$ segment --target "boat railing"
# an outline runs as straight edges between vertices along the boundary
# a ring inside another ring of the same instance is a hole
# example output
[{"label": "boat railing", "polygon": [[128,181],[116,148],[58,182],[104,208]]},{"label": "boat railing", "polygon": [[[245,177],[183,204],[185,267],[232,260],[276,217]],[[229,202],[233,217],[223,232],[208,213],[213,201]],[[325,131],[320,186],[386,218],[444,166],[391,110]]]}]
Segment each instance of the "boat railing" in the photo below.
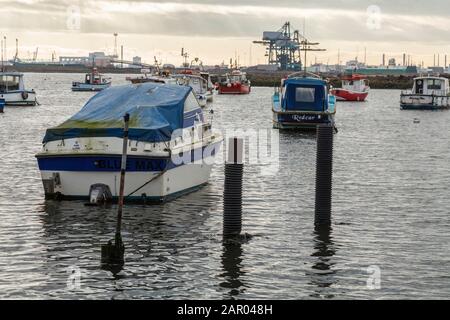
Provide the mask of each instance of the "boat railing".
[{"label": "boat railing", "polygon": [[319,79],[323,79],[320,76],[314,73],[302,71],[298,71],[300,72],[291,73],[293,74],[288,75],[288,78],[293,78],[301,76],[302,77],[307,77],[307,76]]}]

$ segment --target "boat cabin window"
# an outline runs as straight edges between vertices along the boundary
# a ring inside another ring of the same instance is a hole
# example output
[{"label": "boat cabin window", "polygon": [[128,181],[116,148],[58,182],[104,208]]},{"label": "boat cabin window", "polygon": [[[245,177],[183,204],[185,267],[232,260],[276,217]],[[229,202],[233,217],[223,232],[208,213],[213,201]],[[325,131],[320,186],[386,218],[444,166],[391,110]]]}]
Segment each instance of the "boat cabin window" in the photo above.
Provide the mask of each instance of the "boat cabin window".
[{"label": "boat cabin window", "polygon": [[438,79],[428,79],[427,84],[427,89],[432,90],[441,90],[441,83],[442,81]]},{"label": "boat cabin window", "polygon": [[6,76],[1,76],[0,79],[0,92],[4,92],[11,91],[19,90],[20,77],[18,76],[13,76],[10,75]]},{"label": "boat cabin window", "polygon": [[314,102],[315,100],[315,88],[309,88],[301,87],[297,87],[296,90],[296,102]]},{"label": "boat cabin window", "polygon": [[184,108],[184,113],[189,112],[200,108],[200,107],[197,100],[192,91],[191,92],[188,96],[185,101]]}]

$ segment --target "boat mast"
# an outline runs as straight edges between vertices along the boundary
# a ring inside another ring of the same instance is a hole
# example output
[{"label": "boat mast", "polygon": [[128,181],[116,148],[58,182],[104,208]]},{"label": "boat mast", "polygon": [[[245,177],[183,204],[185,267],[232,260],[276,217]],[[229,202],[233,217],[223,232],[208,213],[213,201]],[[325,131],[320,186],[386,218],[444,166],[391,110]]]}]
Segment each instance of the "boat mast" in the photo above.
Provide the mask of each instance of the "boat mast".
[{"label": "boat mast", "polygon": [[321,43],[314,43],[309,41],[306,37],[306,31],[305,33],[306,27],[306,19],[304,19],[303,32],[303,37],[302,35],[303,40],[300,42],[301,46],[300,51],[304,51],[304,59],[303,63],[304,67],[304,75],[306,78],[307,72],[307,52],[310,51],[326,51],[326,49],[311,48],[311,46],[316,46],[320,44]]}]

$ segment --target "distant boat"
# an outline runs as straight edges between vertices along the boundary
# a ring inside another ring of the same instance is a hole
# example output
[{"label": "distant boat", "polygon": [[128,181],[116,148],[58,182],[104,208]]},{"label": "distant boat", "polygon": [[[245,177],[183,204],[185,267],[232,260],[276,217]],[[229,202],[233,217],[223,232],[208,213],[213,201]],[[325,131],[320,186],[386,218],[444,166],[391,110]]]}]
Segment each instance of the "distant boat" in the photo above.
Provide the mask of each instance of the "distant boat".
[{"label": "distant boat", "polygon": [[448,78],[427,76],[425,77],[419,77],[415,78],[412,90],[401,93],[400,101],[401,109],[429,110],[444,109],[450,108],[450,95],[449,82]]},{"label": "distant boat", "polygon": [[207,80],[200,76],[189,72],[184,72],[180,74],[175,74],[171,76],[176,80],[179,85],[184,85],[189,86],[192,88],[195,95],[201,107],[205,107],[207,105],[208,95],[208,87]]},{"label": "distant boat", "polygon": [[249,94],[251,91],[251,83],[246,77],[246,73],[239,70],[235,70],[230,73],[225,74],[225,76],[221,78],[218,84],[218,94]]},{"label": "distant boat", "polygon": [[210,122],[206,120],[191,87],[159,83],[145,83],[136,85],[115,86],[102,91],[89,100],[79,112],[57,127],[48,129],[44,138],[42,151],[36,155],[43,182],[46,198],[69,199],[89,199],[91,187],[101,185],[116,199],[119,191],[123,130],[123,117],[127,112],[130,116],[127,168],[125,183],[125,201],[163,202],[198,189],[208,181],[216,154],[221,146],[223,138],[219,132],[213,132]]},{"label": "distant boat", "polygon": [[369,84],[368,86],[367,78],[364,76],[353,74],[355,75],[346,76],[342,78],[342,88],[337,88],[330,91],[331,94],[335,95],[338,101],[365,101],[369,93],[370,89]]},{"label": "distant boat", "polygon": [[73,82],[72,85],[72,91],[100,91],[107,88],[112,85],[111,84],[111,80],[108,78],[103,77],[97,70],[96,68],[93,68],[91,73],[86,74],[85,77],[85,81],[83,82]]},{"label": "distant boat", "polygon": [[296,77],[297,73],[282,81],[281,86],[274,94],[272,99],[273,125],[274,128],[285,129],[315,130],[318,124],[326,124],[335,125],[336,101],[334,96],[329,94],[327,82],[315,76],[306,76]]},{"label": "distant boat", "polygon": [[4,99],[5,105],[28,106],[35,106],[37,103],[36,98],[36,94],[34,90],[26,90],[24,83],[24,76],[22,73],[14,72],[0,72],[0,99]]}]

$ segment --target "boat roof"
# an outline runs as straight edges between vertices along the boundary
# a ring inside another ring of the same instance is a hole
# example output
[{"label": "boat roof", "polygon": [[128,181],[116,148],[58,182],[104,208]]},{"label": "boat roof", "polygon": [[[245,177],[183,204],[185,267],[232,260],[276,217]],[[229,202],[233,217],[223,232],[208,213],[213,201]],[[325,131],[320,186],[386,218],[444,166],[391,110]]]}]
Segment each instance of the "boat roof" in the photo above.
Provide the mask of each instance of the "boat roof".
[{"label": "boat roof", "polygon": [[127,112],[130,116],[129,128],[129,136],[131,140],[153,142],[170,141],[173,131],[183,127],[184,102],[192,90],[192,87],[148,82],[136,85],[113,86],[102,91],[91,98],[81,110],[69,119],[57,127],[48,129],[42,143],[59,140],[83,137],[114,137],[123,138],[123,117]]},{"label": "boat roof", "polygon": [[12,71],[8,71],[10,72],[0,72],[0,76],[16,76],[23,77],[23,73]]},{"label": "boat roof", "polygon": [[448,79],[444,77],[432,76],[420,76],[422,77],[418,77],[414,78],[414,80],[427,79],[431,79],[444,80],[448,80]]},{"label": "boat roof", "polygon": [[321,79],[309,77],[292,77],[294,78],[289,78],[284,81],[284,86],[291,84],[299,86],[304,85],[310,85],[323,86],[327,84],[326,81],[325,81]]},{"label": "boat roof", "polygon": [[351,74],[353,75],[349,75],[342,77],[341,81],[342,80],[350,80],[348,81],[357,80],[363,80],[367,79],[367,77],[363,75],[355,74]]}]

